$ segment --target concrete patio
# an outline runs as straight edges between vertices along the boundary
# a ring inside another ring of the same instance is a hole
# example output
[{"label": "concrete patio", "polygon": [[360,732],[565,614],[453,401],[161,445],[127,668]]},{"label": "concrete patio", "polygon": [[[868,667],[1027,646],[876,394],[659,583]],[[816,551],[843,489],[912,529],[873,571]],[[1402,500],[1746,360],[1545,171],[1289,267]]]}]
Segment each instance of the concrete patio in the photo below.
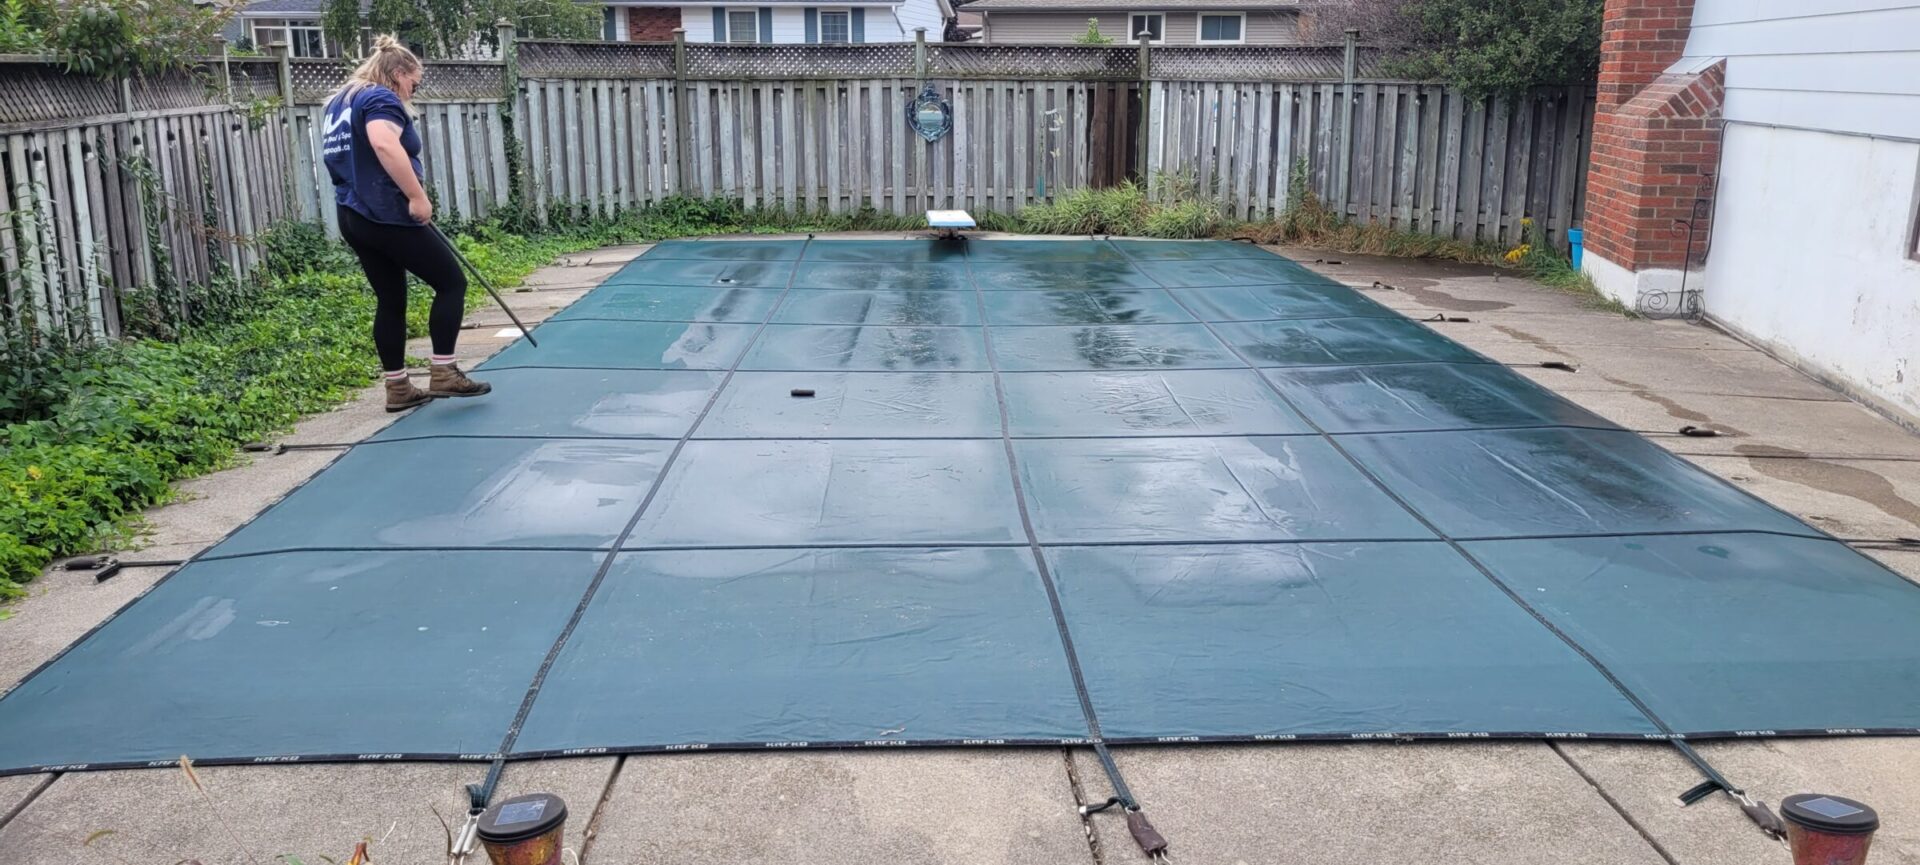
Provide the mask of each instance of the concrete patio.
[{"label": "concrete patio", "polygon": [[[1382,743],[1127,748],[1115,755],[1178,862],[1412,862],[1787,863],[1785,849],[1758,832],[1725,796],[1682,809],[1673,796],[1700,780],[1692,767],[1667,745],[1554,742],[1401,745]],[[1107,798],[1106,779],[1087,751],[1035,750],[919,750],[588,757],[508,766],[500,795],[548,789],[570,803],[569,844],[597,863],[1122,863],[1143,861],[1116,813],[1081,819],[1073,806]],[[1431,326],[1844,539],[1920,536],[1920,437],[1735,339],[1698,323],[1628,319],[1490,268],[1279,249],[1414,318],[1467,317]],[[444,858],[443,833],[431,809],[457,815],[484,764],[216,767],[199,770],[232,833],[256,856],[345,857],[356,840],[372,837],[375,862],[430,863]],[[10,863],[249,861],[175,770],[0,777],[0,854]],[[1879,809],[1883,822],[1872,862],[1920,864],[1920,739],[1827,739],[1708,743],[1701,752],[1761,800],[1815,790],[1862,799]],[[182,484],[183,500],[150,513],[151,543],[127,560],[184,558],[209,545],[329,463],[338,451],[323,448],[257,456],[247,465]],[[0,680],[13,683],[150,586],[165,570],[138,567],[98,585],[89,573],[50,572],[0,628]],[[537,273],[508,300],[529,324],[569,304],[645,248],[627,247],[573,255]],[[372,388],[359,401],[303,422],[284,444],[357,442],[390,422]],[[462,355],[478,360],[510,342],[509,322],[496,308],[481,307],[462,339]],[[1920,550],[1868,552],[1906,576],[1920,580]],[[1683,424],[1722,430],[1716,439],[1677,436]],[[354,705],[312,705],[351,724]],[[97,829],[116,831],[89,850],[81,845]],[[1564,361],[1578,372],[1539,368],[1541,361]]]}]

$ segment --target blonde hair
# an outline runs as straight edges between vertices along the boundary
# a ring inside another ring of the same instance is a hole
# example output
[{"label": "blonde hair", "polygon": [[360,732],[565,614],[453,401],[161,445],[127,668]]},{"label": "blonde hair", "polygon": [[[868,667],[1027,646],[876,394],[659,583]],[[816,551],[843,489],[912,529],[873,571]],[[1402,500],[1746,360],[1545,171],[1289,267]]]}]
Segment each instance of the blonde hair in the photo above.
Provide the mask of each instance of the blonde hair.
[{"label": "blonde hair", "polygon": [[[375,38],[372,52],[349,76],[336,93],[348,97],[371,85],[379,85],[399,93],[398,83],[401,77],[421,69],[421,61],[403,44],[391,35],[382,35]],[[414,113],[410,99],[402,99],[409,113]]]}]

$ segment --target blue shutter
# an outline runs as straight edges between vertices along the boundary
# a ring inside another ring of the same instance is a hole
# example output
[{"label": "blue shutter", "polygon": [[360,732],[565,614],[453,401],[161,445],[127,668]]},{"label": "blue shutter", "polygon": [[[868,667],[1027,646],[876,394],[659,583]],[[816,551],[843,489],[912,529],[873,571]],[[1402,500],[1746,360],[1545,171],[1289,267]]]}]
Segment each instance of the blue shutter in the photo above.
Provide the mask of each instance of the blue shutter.
[{"label": "blue shutter", "polygon": [[773,10],[769,7],[760,7],[758,11],[759,29],[759,42],[763,44],[769,44],[773,42]]},{"label": "blue shutter", "polygon": [[712,42],[723,43],[728,41],[726,13],[724,7],[714,7],[712,10],[713,30]]},{"label": "blue shutter", "polygon": [[810,44],[819,42],[818,10],[813,7],[808,7],[803,10],[805,35],[805,41]]},{"label": "blue shutter", "polygon": [[864,43],[864,8],[855,7],[851,11],[851,43]]},{"label": "blue shutter", "polygon": [[615,30],[616,22],[615,10],[611,6],[603,8],[603,41],[616,41],[616,34]]}]

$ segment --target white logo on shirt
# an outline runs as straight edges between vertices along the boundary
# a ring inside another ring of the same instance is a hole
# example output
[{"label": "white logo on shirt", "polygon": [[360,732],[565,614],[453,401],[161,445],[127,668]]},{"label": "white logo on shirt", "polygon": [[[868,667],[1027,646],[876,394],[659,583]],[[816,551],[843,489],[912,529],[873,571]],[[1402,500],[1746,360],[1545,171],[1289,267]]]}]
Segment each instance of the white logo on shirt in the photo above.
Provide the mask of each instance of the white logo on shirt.
[{"label": "white logo on shirt", "polygon": [[351,116],[351,105],[343,101],[343,104],[338,114],[328,117],[326,126],[323,131],[323,135],[330,135],[344,125],[350,122]]},{"label": "white logo on shirt", "polygon": [[342,99],[337,113],[327,115],[325,124],[321,131],[323,155],[331,155],[349,152],[351,148],[351,136],[350,123],[352,110],[350,100]]}]

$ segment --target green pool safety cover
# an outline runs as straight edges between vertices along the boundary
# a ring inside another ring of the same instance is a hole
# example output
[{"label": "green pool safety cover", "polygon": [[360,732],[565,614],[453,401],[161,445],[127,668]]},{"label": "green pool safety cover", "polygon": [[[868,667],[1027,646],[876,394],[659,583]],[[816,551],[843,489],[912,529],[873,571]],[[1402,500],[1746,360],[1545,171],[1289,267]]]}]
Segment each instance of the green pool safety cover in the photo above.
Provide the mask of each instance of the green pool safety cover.
[{"label": "green pool safety cover", "polygon": [[168,765],[183,753],[205,763],[426,759],[474,761],[685,749],[1577,736],[1645,739],[1920,732],[1920,589],[1840,542],[1356,291],[1258,247],[1224,242],[1072,239],[1025,241],[675,241],[659,244],[540,328],[540,348],[518,341],[477,371],[495,387],[487,399],[438,401],[396,422],[165,580],[0,698],[0,771]]}]

